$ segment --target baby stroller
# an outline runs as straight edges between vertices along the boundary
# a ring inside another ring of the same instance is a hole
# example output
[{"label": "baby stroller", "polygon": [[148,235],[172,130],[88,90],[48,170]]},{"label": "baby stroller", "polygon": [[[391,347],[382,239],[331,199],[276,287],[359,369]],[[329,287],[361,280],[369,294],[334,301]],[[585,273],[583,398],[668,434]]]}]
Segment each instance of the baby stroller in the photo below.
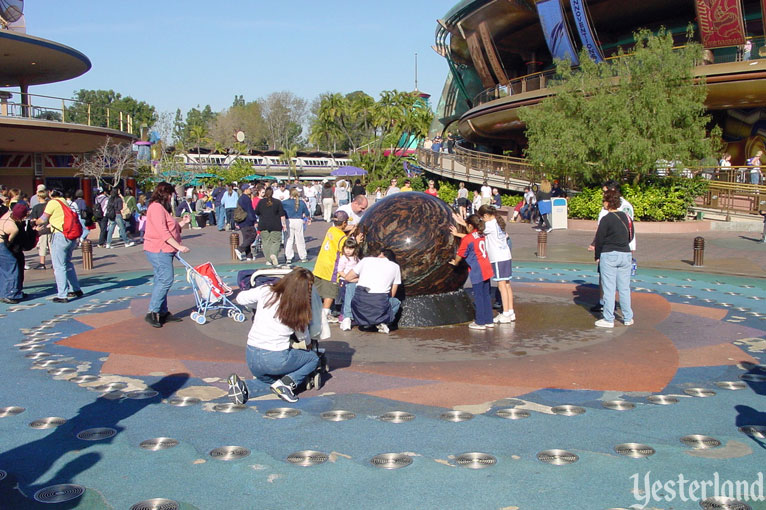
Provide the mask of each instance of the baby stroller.
[{"label": "baby stroller", "polygon": [[[293,334],[293,339],[292,348],[307,349],[313,350],[319,358],[319,363],[314,372],[307,377],[305,384],[307,390],[313,389],[320,389],[323,384],[323,377],[330,372],[325,349],[319,347],[318,340],[319,333],[315,331],[314,327],[310,326],[309,331],[313,340],[309,346],[306,346],[304,342],[299,342],[297,338]],[[249,280],[246,285],[240,284],[240,288],[253,288],[259,286],[273,283],[292,271],[294,268],[287,266],[280,267],[261,269],[255,271],[249,275]],[[321,301],[319,301],[316,308],[321,308]],[[312,309],[314,309],[313,302],[313,295],[312,298]],[[253,318],[255,313],[253,310]]]},{"label": "baby stroller", "polygon": [[197,311],[191,313],[191,319],[201,325],[205,324],[207,320],[206,314],[208,310],[214,310],[227,311],[228,316],[237,322],[244,322],[245,316],[237,306],[226,297],[232,294],[232,289],[226,285],[217,273],[210,261],[195,267],[187,263],[177,252],[176,256],[186,268],[187,280],[191,285],[194,292]]}]

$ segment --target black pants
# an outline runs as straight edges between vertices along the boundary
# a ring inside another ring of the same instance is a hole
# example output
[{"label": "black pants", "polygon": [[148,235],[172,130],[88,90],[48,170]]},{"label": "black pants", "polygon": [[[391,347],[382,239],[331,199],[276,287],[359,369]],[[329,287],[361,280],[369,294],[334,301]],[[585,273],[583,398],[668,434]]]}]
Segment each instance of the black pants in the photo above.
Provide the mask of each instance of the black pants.
[{"label": "black pants", "polygon": [[235,224],[233,216],[234,212],[236,208],[227,208],[225,209],[226,217],[226,221],[229,225],[231,231],[235,230]]},{"label": "black pants", "polygon": [[240,232],[242,241],[238,248],[240,252],[241,252],[247,256],[251,256],[251,246],[255,240],[257,235],[256,230],[254,226],[248,226],[241,224],[240,227]]},{"label": "black pants", "polygon": [[106,217],[102,217],[98,222],[100,231],[99,236],[98,245],[105,245],[107,241],[107,236],[108,220]]}]

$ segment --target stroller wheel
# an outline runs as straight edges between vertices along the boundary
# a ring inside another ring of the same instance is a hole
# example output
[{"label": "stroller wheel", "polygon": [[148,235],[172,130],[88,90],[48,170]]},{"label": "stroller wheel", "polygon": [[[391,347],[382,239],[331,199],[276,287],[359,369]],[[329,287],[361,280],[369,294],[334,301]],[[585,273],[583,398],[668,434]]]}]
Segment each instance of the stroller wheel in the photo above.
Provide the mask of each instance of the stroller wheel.
[{"label": "stroller wheel", "polygon": [[237,322],[241,323],[245,321],[245,317],[244,313],[240,312],[239,312],[234,315],[233,319]]},{"label": "stroller wheel", "polygon": [[306,381],[305,383],[305,387],[307,391],[312,389],[314,387],[313,382],[313,377],[309,377]]},{"label": "stroller wheel", "polygon": [[227,312],[229,318],[230,318],[234,319],[236,314],[238,313],[238,312],[232,309],[229,309]]},{"label": "stroller wheel", "polygon": [[317,390],[321,388],[322,384],[321,376],[321,372],[317,371],[311,379],[312,384],[313,388],[317,389]]},{"label": "stroller wheel", "polygon": [[199,315],[199,313],[195,311],[192,311],[190,315],[191,320],[197,322]]},{"label": "stroller wheel", "polygon": [[205,315],[199,314],[197,314],[196,321],[198,324],[202,325],[206,323],[206,319]]}]

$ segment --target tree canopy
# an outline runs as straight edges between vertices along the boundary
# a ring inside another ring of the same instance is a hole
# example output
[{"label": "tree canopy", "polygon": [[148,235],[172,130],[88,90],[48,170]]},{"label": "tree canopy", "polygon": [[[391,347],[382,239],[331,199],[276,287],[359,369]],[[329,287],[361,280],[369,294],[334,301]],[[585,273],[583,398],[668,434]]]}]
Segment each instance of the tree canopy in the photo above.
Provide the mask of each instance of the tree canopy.
[{"label": "tree canopy", "polygon": [[[112,90],[91,90],[81,89],[74,92],[74,99],[79,102],[66,110],[66,121],[88,125],[88,105],[90,105],[90,124],[95,126],[108,127],[119,129],[119,112],[132,116],[132,134],[140,135],[140,128],[143,123],[151,127],[157,121],[158,117],[155,107],[143,101],[139,101],[129,96],[124,96]],[[128,128],[127,120],[124,117],[123,128],[126,132]]]},{"label": "tree canopy", "polygon": [[705,114],[706,87],[694,77],[694,64],[702,59],[702,47],[691,40],[690,30],[684,47],[674,49],[672,35],[662,28],[656,35],[644,29],[634,34],[635,46],[628,55],[621,48],[616,58],[597,64],[583,53],[580,67],[572,70],[569,61],[557,61],[557,75],[553,84],[556,92],[535,106],[523,108],[518,115],[525,124],[529,145],[525,152],[530,161],[542,166],[545,172],[556,176],[567,175],[584,184],[598,182],[606,178],[617,178],[629,170],[637,179],[655,170],[658,160],[679,161],[690,166],[718,151],[719,137],[717,128],[709,136],[706,127],[710,119]]}]

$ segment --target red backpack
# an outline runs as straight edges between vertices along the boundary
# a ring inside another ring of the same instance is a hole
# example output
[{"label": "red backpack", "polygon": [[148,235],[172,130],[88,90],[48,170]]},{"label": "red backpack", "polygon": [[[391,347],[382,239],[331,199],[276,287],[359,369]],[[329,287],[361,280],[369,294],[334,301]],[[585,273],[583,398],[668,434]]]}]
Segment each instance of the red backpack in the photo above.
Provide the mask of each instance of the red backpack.
[{"label": "red backpack", "polygon": [[62,206],[64,217],[62,232],[66,239],[70,240],[74,240],[78,238],[82,235],[83,231],[78,215],[64,202],[59,199],[53,199]]}]

